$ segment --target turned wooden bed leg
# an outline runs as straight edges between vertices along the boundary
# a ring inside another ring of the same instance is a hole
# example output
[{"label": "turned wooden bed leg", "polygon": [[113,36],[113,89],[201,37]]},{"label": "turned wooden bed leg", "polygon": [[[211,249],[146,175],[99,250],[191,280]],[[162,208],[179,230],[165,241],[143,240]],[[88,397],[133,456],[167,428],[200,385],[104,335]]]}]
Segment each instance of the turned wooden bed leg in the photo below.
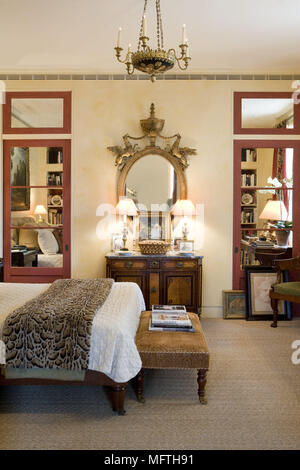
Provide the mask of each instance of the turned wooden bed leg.
[{"label": "turned wooden bed leg", "polygon": [[144,403],[145,402],[144,397],[144,369],[142,368],[136,377],[136,392],[137,400],[142,403]]},{"label": "turned wooden bed leg", "polygon": [[111,387],[111,391],[112,405],[113,411],[117,411],[119,415],[124,415],[126,412],[124,408],[125,397],[126,393],[126,385],[117,385],[119,386],[115,386]]},{"label": "turned wooden bed leg", "polygon": [[273,312],[273,321],[271,325],[270,325],[271,327],[276,328],[277,326],[278,308],[278,299],[271,298],[271,304]]},{"label": "turned wooden bed leg", "polygon": [[199,369],[198,372],[197,380],[198,384],[198,393],[200,404],[207,404],[207,401],[205,397],[205,388],[207,380],[206,381],[206,376],[208,369]]}]

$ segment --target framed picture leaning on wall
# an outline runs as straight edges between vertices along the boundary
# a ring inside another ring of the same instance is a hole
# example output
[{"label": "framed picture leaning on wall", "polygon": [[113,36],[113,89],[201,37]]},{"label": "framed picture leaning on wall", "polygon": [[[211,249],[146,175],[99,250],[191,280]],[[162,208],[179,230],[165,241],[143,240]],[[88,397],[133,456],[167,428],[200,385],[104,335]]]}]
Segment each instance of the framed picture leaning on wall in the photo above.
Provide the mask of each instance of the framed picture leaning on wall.
[{"label": "framed picture leaning on wall", "polygon": [[[272,267],[250,265],[244,267],[246,282],[246,320],[272,320],[273,316],[269,294],[270,288],[277,280],[277,273]],[[291,311],[290,302],[279,302],[279,310],[278,315],[279,319],[287,320],[291,319]],[[288,282],[288,272],[284,272],[282,282]]]},{"label": "framed picture leaning on wall", "polygon": [[246,319],[245,296],[245,290],[223,290],[223,319]]}]

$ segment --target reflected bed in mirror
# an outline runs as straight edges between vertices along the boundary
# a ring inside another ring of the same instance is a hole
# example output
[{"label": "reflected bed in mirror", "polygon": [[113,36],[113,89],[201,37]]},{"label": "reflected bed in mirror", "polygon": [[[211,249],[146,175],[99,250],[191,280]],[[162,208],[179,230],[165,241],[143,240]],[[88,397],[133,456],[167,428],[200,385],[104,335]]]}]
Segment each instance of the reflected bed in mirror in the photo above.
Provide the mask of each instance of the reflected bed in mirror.
[{"label": "reflected bed in mirror", "polygon": [[64,166],[63,147],[22,147],[12,146],[10,150],[10,162],[11,198],[10,202],[11,214],[11,266],[18,267],[38,267],[59,268],[63,267],[63,184],[63,170]]},{"label": "reflected bed in mirror", "polygon": [[170,162],[160,155],[147,155],[138,160],[131,168],[128,172],[125,185],[126,197],[133,199],[139,210],[146,211],[155,210],[153,211],[161,210],[168,211],[178,198],[179,194],[177,180],[177,176],[173,166]]}]

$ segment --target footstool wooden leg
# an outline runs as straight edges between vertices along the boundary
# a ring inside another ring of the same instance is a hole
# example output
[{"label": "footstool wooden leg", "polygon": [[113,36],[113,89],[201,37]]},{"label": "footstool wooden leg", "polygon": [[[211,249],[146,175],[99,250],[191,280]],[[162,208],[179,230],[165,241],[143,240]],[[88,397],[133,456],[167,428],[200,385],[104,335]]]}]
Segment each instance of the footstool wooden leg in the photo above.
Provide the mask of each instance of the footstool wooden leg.
[{"label": "footstool wooden leg", "polygon": [[137,400],[140,402],[144,403],[144,369],[142,368],[138,374],[136,378],[136,392]]},{"label": "footstool wooden leg", "polygon": [[207,401],[205,397],[205,388],[207,380],[206,381],[206,376],[208,369],[199,369],[198,372],[197,380],[198,384],[198,393],[200,404],[207,404]]}]

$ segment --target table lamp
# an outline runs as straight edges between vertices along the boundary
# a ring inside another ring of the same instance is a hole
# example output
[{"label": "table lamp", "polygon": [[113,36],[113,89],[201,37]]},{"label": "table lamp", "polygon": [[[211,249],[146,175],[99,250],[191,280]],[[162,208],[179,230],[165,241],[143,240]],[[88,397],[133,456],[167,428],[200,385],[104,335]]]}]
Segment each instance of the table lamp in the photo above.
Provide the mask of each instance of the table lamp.
[{"label": "table lamp", "polygon": [[43,215],[46,215],[47,213],[47,211],[44,206],[39,204],[40,205],[37,205],[34,211],[34,214],[38,216],[37,218],[37,222],[44,222]]},{"label": "table lamp", "polygon": [[[288,214],[285,206],[282,200],[270,200],[272,199],[268,200],[263,210],[259,216],[260,219],[266,219],[270,221],[287,221]],[[283,237],[279,237],[280,241],[279,242],[278,235],[279,234],[276,234],[277,242],[278,245],[286,244],[287,242],[287,237],[286,236],[285,243],[280,239]]]},{"label": "table lamp", "polygon": [[172,208],[171,210],[171,214],[178,216],[183,216],[183,229],[182,227],[183,240],[187,240],[188,232],[189,234],[189,229],[188,216],[193,216],[196,212],[195,207],[192,201],[188,200],[178,199],[175,204]]},{"label": "table lamp", "polygon": [[128,232],[127,223],[127,216],[136,216],[137,214],[137,209],[132,199],[128,198],[123,198],[121,199],[120,199],[116,207],[116,214],[122,215],[123,217],[123,238],[122,236],[123,244],[123,248],[121,248],[121,251],[128,251],[128,248],[126,246]]}]

